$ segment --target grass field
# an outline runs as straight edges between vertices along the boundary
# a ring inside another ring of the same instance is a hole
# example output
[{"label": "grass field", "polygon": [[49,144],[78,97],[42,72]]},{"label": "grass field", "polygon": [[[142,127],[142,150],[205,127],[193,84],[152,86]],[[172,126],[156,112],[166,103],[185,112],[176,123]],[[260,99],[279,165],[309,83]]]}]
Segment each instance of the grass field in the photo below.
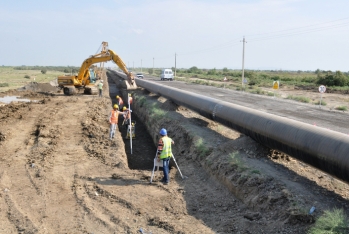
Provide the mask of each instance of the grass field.
[{"label": "grass field", "polygon": [[[8,90],[18,88],[24,86],[29,82],[33,82],[35,77],[35,82],[48,82],[56,78],[65,74],[66,73],[55,71],[47,71],[46,74],[42,74],[40,70],[16,70],[12,67],[8,67],[2,66],[4,67],[0,67],[0,92],[3,92]],[[29,76],[29,78],[25,78],[25,76]]]}]

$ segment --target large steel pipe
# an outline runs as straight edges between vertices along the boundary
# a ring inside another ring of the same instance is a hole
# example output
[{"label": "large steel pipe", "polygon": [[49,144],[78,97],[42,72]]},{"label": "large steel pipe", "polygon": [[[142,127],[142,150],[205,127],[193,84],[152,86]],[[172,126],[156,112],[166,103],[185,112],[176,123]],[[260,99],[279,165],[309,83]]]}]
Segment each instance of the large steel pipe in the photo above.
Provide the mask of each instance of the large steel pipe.
[{"label": "large steel pipe", "polygon": [[138,79],[136,81],[138,85],[152,92],[165,97],[180,105],[184,106],[195,111],[204,116],[234,129],[252,138],[256,141],[268,147],[278,150],[317,168],[338,178],[349,183],[349,137],[344,134],[321,128],[293,120],[266,113],[223,101],[196,94],[144,80]]}]

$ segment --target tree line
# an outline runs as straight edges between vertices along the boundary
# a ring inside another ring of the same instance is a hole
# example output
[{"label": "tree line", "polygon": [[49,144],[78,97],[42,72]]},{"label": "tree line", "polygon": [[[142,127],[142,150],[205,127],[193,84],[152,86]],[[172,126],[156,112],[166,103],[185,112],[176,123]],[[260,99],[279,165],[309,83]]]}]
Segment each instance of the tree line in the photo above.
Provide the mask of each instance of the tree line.
[{"label": "tree line", "polygon": [[57,71],[67,73],[78,73],[80,67],[70,66],[29,66],[23,65],[21,66],[17,66],[12,69],[17,70],[38,70],[42,72],[44,74],[49,70],[53,71]]}]

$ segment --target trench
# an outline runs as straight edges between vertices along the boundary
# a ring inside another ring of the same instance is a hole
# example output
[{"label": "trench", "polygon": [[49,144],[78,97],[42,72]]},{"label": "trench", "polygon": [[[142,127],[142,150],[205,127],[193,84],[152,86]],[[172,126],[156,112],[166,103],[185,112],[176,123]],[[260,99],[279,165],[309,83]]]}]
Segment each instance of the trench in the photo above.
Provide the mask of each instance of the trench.
[{"label": "trench", "polygon": [[[132,154],[131,151],[131,144],[130,139],[126,139],[127,131],[127,126],[122,124],[124,120],[122,116],[119,117],[118,126],[119,131],[122,137],[125,148],[125,152],[127,156],[128,164],[129,168],[135,170],[152,170],[153,166],[153,160],[155,156],[156,152],[156,146],[155,146],[151,136],[148,132],[145,125],[137,115],[136,111],[133,111],[131,115],[132,122],[136,121],[135,122],[135,138],[132,139]],[[124,101],[126,103],[128,93],[132,93],[134,91],[129,91],[118,87],[115,81],[116,77],[112,76],[111,74],[107,74],[108,81],[109,87],[109,95],[112,102],[112,105],[117,104],[116,96],[119,95]],[[119,107],[121,111],[122,107]],[[132,111],[132,105],[131,108]]]}]

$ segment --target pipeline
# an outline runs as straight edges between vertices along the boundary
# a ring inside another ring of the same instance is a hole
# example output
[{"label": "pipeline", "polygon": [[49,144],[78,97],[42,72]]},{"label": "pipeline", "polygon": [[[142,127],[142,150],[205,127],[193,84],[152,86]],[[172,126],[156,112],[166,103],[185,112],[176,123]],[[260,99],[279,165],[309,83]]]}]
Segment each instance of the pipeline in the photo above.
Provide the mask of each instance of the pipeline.
[{"label": "pipeline", "polygon": [[248,136],[260,143],[270,148],[278,150],[310,165],[348,183],[349,183],[349,137],[341,133],[317,127],[297,121],[266,113],[256,110],[216,99],[170,87],[141,79],[137,79],[137,84],[151,92],[165,97],[179,105],[184,106],[210,119],[220,123]]}]

